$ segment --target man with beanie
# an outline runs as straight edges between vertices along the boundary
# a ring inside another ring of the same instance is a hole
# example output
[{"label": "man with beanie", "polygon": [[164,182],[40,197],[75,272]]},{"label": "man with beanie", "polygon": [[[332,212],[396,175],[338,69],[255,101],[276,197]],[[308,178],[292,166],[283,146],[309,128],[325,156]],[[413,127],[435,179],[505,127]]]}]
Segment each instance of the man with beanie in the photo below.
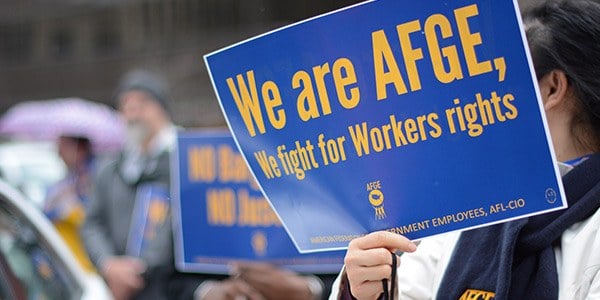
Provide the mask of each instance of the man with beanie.
[{"label": "man with beanie", "polygon": [[[107,283],[116,300],[139,299],[180,299],[191,300],[244,298],[242,299],[299,299],[313,300],[326,298],[331,284],[337,275],[304,276],[264,263],[237,263],[235,276],[211,274],[193,274],[177,272],[174,267],[172,231],[169,204],[169,156],[176,143],[176,127],[172,124],[169,112],[167,86],[156,75],[142,71],[135,71],[125,76],[118,88],[115,97],[120,111],[127,123],[128,140],[125,148],[116,160],[100,170],[97,178],[86,221],[82,230],[82,237],[91,259]],[[167,201],[155,200],[162,195]]]},{"label": "man with beanie", "polygon": [[144,71],[134,71],[125,76],[118,87],[115,96],[119,110],[127,123],[127,140],[124,149],[117,159],[100,170],[95,182],[94,191],[88,211],[88,216],[82,230],[82,237],[91,259],[107,283],[116,300],[133,299],[166,299],[166,291],[169,277],[174,273],[170,212],[168,196],[169,188],[169,155],[176,142],[176,128],[172,123],[168,105],[168,89],[166,83],[157,75]]}]

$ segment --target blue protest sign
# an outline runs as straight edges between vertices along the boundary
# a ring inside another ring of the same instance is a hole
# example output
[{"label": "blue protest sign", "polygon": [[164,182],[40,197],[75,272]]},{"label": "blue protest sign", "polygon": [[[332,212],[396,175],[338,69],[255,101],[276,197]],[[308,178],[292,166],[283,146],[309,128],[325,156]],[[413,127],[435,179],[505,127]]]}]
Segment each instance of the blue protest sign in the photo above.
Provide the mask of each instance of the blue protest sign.
[{"label": "blue protest sign", "polygon": [[171,207],[170,198],[167,187],[154,183],[145,183],[139,185],[137,189],[131,224],[130,225],[126,249],[127,255],[144,259],[147,264],[153,266],[160,262],[160,258],[155,257],[158,249],[163,249],[172,245],[170,239],[161,238],[161,232],[171,225],[169,217],[171,213]]},{"label": "blue protest sign", "polygon": [[230,263],[235,260],[244,260],[270,262],[295,271],[310,273],[338,273],[342,267],[344,251],[313,254],[300,254],[282,226],[280,221],[259,189],[228,131],[199,131],[195,132],[180,132],[178,136],[178,147],[173,162],[173,214],[175,222],[176,266],[183,271],[228,274]]},{"label": "blue protest sign", "polygon": [[387,230],[415,239],[450,231],[471,228],[565,208],[566,203],[547,129],[516,2],[511,0],[410,1],[402,0],[380,0],[366,2],[289,26],[206,55],[205,61],[221,106],[234,137],[259,184],[300,251],[305,252],[346,248],[350,239],[372,231]]}]

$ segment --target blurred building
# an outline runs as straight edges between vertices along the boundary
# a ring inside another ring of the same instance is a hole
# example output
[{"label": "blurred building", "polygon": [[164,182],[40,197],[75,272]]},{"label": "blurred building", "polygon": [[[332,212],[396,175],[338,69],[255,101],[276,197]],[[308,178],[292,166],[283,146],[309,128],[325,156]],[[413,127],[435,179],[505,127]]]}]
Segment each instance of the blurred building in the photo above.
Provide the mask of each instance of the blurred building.
[{"label": "blurred building", "polygon": [[17,101],[75,96],[112,104],[112,92],[120,75],[133,67],[143,67],[162,72],[171,83],[175,101],[173,108],[176,122],[184,126],[210,126],[223,125],[224,121],[209,80],[202,56],[220,48],[274,28],[358,2],[357,0],[315,0],[293,1],[271,0],[1,0],[0,5],[0,114]]},{"label": "blurred building", "polygon": [[133,67],[143,67],[162,72],[171,84],[175,100],[173,110],[177,123],[186,126],[208,126],[223,125],[224,121],[204,66],[203,55],[228,45],[285,24],[351,4],[358,1],[342,0],[282,1],[278,0],[48,0],[2,0],[0,4],[0,113],[18,101],[59,97],[77,96],[112,104],[112,92],[121,74]]}]

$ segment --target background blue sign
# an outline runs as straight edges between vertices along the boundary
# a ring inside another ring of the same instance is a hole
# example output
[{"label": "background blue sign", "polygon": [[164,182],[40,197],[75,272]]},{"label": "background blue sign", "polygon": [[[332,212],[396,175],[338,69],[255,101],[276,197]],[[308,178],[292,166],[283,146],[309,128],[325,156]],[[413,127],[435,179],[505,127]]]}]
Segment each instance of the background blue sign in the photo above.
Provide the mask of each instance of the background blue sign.
[{"label": "background blue sign", "polygon": [[160,249],[171,246],[171,240],[162,238],[160,233],[171,226],[168,216],[171,212],[170,207],[171,206],[169,197],[168,188],[159,184],[149,183],[139,184],[136,192],[136,196],[132,220],[130,225],[126,251],[127,255],[143,258],[147,264],[155,264],[153,253]]},{"label": "background blue sign", "polygon": [[301,252],[346,248],[352,238],[376,230],[388,230],[416,239],[449,231],[476,227],[563,208],[566,204],[536,87],[515,1],[505,0],[411,1],[381,0],[367,2],[283,28],[207,55],[205,61],[222,108],[234,137],[257,180]]},{"label": "background blue sign", "polygon": [[225,274],[229,273],[229,265],[233,260],[260,261],[270,262],[295,271],[310,273],[339,273],[343,263],[344,251],[314,254],[300,254],[297,250],[267,201],[261,193],[228,131],[221,132],[183,132],[179,134],[177,154],[174,158],[173,210],[176,227],[176,264],[180,270],[192,272],[220,273]]}]

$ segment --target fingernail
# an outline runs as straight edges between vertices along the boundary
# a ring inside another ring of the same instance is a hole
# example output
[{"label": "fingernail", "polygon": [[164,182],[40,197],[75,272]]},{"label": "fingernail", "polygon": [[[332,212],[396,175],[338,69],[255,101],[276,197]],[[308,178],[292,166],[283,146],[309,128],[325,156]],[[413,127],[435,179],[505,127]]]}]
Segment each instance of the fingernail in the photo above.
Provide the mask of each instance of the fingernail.
[{"label": "fingernail", "polygon": [[413,252],[417,250],[417,247],[415,243],[411,242],[409,242],[408,247],[408,252]]}]

